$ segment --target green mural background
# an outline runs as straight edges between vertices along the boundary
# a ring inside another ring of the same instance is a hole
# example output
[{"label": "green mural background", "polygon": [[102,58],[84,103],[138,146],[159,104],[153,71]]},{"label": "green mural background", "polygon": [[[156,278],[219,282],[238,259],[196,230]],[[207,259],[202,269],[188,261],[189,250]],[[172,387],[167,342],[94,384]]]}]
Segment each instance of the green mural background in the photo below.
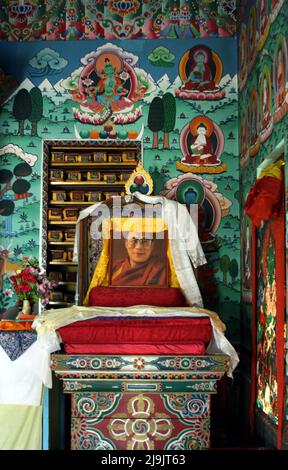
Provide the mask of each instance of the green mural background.
[{"label": "green mural background", "polygon": [[[236,345],[239,341],[240,251],[239,224],[239,204],[238,113],[236,59],[236,40],[232,38],[214,39],[212,50],[208,39],[158,41],[91,41],[70,43],[49,42],[49,49],[45,43],[1,43],[1,68],[6,73],[2,84],[16,78],[18,86],[3,105],[0,120],[1,144],[0,148],[1,168],[12,171],[21,162],[30,160],[31,172],[24,177],[30,184],[26,197],[16,199],[14,213],[7,217],[1,217],[2,257],[8,255],[7,272],[13,271],[23,256],[31,255],[38,256],[40,244],[42,143],[44,139],[107,138],[107,123],[112,124],[118,138],[142,136],[144,145],[144,165],[151,173],[155,186],[155,193],[162,193],[172,198],[176,197],[172,190],[188,179],[190,185],[202,188],[207,196],[205,203],[213,220],[213,227],[208,226],[204,246],[209,263],[199,278],[206,306],[218,312],[227,326],[228,336]],[[106,105],[89,86],[94,75],[89,75],[91,61],[98,65],[99,55],[109,52],[116,64],[118,58],[127,63],[120,82],[125,85],[130,76],[135,78],[137,85],[124,98]],[[213,151],[219,160],[199,166],[182,164],[194,136],[189,128],[204,121],[210,130]],[[185,75],[189,67],[189,51],[195,52],[200,47],[210,58],[205,70],[214,76],[214,81],[193,91],[184,88]],[[149,123],[149,111],[155,98],[165,101],[168,94],[176,106],[175,122],[165,135],[165,124],[160,128],[156,149],[153,143],[153,124]],[[43,110],[37,118],[15,113],[20,90],[30,92],[36,86],[40,90],[43,100]],[[12,305],[15,299],[11,296],[7,275],[4,275],[5,307]],[[86,90],[81,89],[79,76],[87,72],[88,78]],[[14,197],[10,187],[1,198]],[[128,109],[125,100],[128,96],[133,109]],[[128,62],[133,63],[134,73]],[[4,179],[0,187],[4,190]]]}]

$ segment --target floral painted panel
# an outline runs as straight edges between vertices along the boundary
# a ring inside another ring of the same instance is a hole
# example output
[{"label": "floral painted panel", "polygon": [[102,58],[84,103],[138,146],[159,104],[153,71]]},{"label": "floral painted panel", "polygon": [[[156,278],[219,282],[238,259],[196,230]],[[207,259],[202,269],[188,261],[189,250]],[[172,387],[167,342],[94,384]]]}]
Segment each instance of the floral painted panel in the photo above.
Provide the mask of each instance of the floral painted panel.
[{"label": "floral painted panel", "polygon": [[270,222],[269,222],[257,231],[257,259],[256,263],[257,281],[257,359],[256,378],[257,382],[256,403],[257,407],[263,411],[276,425],[278,421],[277,384],[276,345],[276,282],[275,278],[276,274],[275,257],[275,242],[272,231]]},{"label": "floral painted panel", "polygon": [[162,39],[166,38],[187,39],[198,37],[224,37],[236,35],[236,0],[211,0],[207,1],[185,0],[136,0],[123,1],[113,0],[47,0],[15,1],[5,0],[1,2],[0,19],[0,39],[12,41],[46,40],[137,39]]}]

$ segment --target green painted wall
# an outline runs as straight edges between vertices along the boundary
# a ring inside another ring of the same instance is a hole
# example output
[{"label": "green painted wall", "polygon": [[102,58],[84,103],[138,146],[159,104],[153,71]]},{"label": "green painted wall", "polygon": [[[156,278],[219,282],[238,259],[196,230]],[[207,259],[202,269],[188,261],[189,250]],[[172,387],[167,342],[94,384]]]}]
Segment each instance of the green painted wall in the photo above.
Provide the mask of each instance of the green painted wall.
[{"label": "green painted wall", "polygon": [[[242,356],[246,365],[243,369],[244,381],[251,382],[251,367],[252,327],[251,283],[249,279],[251,271],[251,244],[249,247],[249,237],[251,243],[251,224],[243,211],[243,207],[248,193],[255,182],[257,168],[284,138],[285,144],[285,158],[287,158],[287,125],[288,121],[287,108],[287,84],[288,78],[287,71],[288,11],[287,2],[279,1],[262,2],[258,1],[243,2],[242,11],[242,17],[239,30],[239,129],[240,141],[240,182],[241,204],[240,209],[242,266],[241,267],[241,334]],[[284,77],[281,86],[280,67],[277,57],[279,49],[282,56]],[[250,397],[246,394],[243,405],[246,410],[244,414],[248,419]],[[286,98],[280,98],[281,89]],[[246,428],[250,424],[247,419]]]}]

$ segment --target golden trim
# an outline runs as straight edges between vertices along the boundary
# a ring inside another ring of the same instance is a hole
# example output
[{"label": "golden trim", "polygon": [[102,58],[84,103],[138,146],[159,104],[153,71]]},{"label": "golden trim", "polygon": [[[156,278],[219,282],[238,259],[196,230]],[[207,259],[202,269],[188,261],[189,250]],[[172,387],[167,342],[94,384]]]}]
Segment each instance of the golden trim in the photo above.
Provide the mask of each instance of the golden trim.
[{"label": "golden trim", "polygon": [[144,177],[145,183],[149,185],[150,189],[149,190],[145,195],[150,195],[153,191],[153,181],[150,175],[144,168],[140,162],[139,162],[136,168],[132,173],[127,181],[125,185],[125,188],[126,194],[131,195],[130,187],[133,183],[136,176],[140,176]]},{"label": "golden trim", "polygon": [[219,165],[215,166],[209,166],[209,164],[205,165],[196,166],[183,164],[181,162],[177,162],[176,165],[176,169],[183,172],[188,173],[205,173],[218,174],[227,171],[227,165],[223,163]]}]

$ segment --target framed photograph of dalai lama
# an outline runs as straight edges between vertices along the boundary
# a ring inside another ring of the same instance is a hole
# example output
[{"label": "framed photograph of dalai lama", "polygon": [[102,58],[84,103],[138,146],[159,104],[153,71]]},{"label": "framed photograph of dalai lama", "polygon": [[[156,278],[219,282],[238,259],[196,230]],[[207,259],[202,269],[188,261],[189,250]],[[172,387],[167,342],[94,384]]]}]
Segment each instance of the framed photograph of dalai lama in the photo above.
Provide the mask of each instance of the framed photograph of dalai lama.
[{"label": "framed photograph of dalai lama", "polygon": [[145,233],[134,230],[130,230],[119,233],[114,232],[110,240],[111,244],[110,255],[110,277],[110,286],[125,287],[168,287],[167,240],[167,231]]}]

